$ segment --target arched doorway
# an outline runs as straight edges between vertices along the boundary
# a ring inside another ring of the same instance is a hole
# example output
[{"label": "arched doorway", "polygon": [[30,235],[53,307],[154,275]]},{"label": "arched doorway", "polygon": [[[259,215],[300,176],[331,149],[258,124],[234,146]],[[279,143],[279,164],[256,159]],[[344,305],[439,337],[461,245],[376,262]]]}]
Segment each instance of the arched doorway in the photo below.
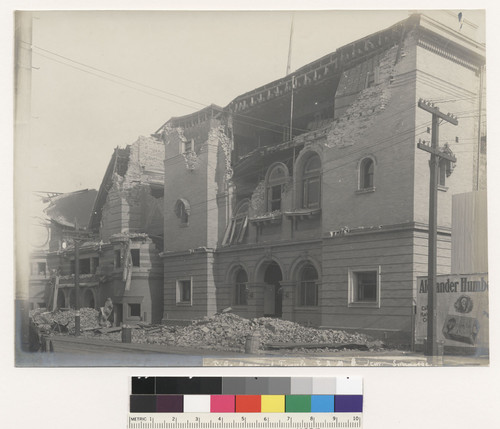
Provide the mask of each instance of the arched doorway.
[{"label": "arched doorway", "polygon": [[58,309],[63,308],[65,308],[66,304],[65,295],[63,290],[59,289],[58,291],[57,300],[57,307]]},{"label": "arched doorway", "polygon": [[269,263],[265,270],[264,277],[265,286],[264,295],[264,316],[277,317],[282,317],[282,290],[280,283],[283,278],[281,268],[275,261]]},{"label": "arched doorway", "polygon": [[86,289],[83,296],[83,307],[87,308],[91,308],[94,309],[95,307],[95,301],[93,292],[89,289]]}]

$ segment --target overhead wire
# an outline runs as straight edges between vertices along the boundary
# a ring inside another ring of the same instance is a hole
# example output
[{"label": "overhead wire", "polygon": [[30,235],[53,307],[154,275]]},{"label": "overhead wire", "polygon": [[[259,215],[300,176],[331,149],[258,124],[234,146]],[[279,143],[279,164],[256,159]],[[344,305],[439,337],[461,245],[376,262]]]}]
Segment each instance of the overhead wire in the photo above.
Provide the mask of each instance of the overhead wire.
[{"label": "overhead wire", "polygon": [[[90,73],[95,76],[100,77],[136,90],[141,90],[138,88],[126,85],[121,82],[106,78],[100,75],[78,67],[72,66],[66,62],[58,61],[55,59],[36,51],[37,49],[79,65],[122,80],[139,85],[152,90],[161,92],[199,105],[205,108],[211,105],[204,103],[179,95],[142,83],[138,81],[121,76],[84,63],[35,45],[30,45],[36,50],[33,52],[48,59],[84,72]],[[286,127],[287,125],[244,114],[232,112],[233,116],[249,119],[262,123],[277,126],[281,128]],[[194,107],[178,101],[163,97],[159,97],[171,102],[192,108]],[[260,126],[257,127],[278,133],[282,133],[282,130],[277,130]],[[307,130],[296,127],[293,127],[294,131],[307,131]],[[253,123],[243,122],[247,124],[254,125]],[[148,92],[144,92],[147,94],[154,95]],[[27,42],[21,41],[24,43],[29,44]]]},{"label": "overhead wire", "polygon": [[[130,83],[141,86],[148,89],[166,94],[201,106],[208,107],[206,104],[157,88],[142,83],[83,63],[33,44],[34,48],[82,66]],[[176,100],[161,96],[107,77],[81,68],[45,55],[35,50],[36,54],[50,60],[114,83],[119,84],[143,93],[178,104],[191,108],[195,107]],[[415,133],[415,136],[421,135],[427,127],[433,121],[430,121],[415,128],[406,130],[398,135],[394,135],[387,139],[382,140],[372,145],[364,146],[356,151],[350,152],[347,156],[352,157],[361,152],[365,152],[370,149],[381,144],[388,142],[409,133]],[[245,124],[250,125],[256,128],[274,132],[282,134],[282,131],[254,124],[257,121],[280,127],[286,126],[286,124],[263,120],[252,116],[232,112],[234,116],[251,119],[254,122],[246,122],[240,119],[239,121]],[[461,97],[434,99],[430,99],[434,102],[451,102],[469,100],[474,100],[480,96],[465,96]],[[322,171],[325,173],[346,165],[352,161],[351,159],[347,164],[335,165],[333,168]],[[378,150],[385,150],[401,142],[396,140],[396,142]],[[477,112],[477,109],[470,111],[456,112],[455,115]],[[462,119],[469,118],[478,118],[478,114],[469,116],[462,116]],[[308,132],[313,130],[306,130],[294,127],[294,131],[303,131]],[[192,206],[208,203],[210,199],[202,202],[196,203]],[[416,108],[414,104],[405,111]],[[250,175],[255,175],[254,171],[246,173]],[[401,115],[401,110],[398,113],[390,116]],[[290,157],[283,162],[289,161],[294,157]],[[422,130],[417,134],[418,129]],[[262,169],[266,168],[263,165]],[[238,178],[245,178],[241,176]]]}]

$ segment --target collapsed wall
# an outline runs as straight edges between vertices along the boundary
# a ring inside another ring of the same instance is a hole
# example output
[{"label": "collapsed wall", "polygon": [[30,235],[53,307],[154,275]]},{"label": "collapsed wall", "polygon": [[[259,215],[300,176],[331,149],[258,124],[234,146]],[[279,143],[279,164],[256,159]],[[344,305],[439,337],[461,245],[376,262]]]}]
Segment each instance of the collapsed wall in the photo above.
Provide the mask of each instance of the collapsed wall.
[{"label": "collapsed wall", "polygon": [[146,233],[159,236],[163,235],[163,186],[164,176],[163,169],[164,147],[163,143],[147,137],[140,137],[135,143],[127,147],[129,156],[123,161],[125,167],[114,171],[110,181],[103,185],[108,187],[108,194],[102,209],[100,236],[103,241],[108,241],[112,235],[126,232],[135,233]]}]

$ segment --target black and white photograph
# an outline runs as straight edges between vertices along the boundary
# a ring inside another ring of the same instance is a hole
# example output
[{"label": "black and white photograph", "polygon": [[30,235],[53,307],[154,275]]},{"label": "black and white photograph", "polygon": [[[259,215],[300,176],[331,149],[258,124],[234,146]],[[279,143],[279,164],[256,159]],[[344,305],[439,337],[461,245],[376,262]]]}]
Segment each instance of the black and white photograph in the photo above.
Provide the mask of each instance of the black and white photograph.
[{"label": "black and white photograph", "polygon": [[485,10],[188,11],[100,11],[28,10],[15,12],[14,62],[15,364],[21,367],[108,366],[322,366],[489,366],[489,280],[488,275],[486,61]]}]

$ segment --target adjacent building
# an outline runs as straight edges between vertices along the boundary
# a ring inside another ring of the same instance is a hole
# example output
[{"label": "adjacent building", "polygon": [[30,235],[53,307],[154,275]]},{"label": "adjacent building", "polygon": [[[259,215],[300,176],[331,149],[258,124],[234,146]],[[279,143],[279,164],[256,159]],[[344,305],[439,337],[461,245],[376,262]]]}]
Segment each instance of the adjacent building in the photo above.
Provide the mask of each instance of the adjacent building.
[{"label": "adjacent building", "polygon": [[[99,190],[86,190],[54,197],[46,212],[51,222],[48,254],[46,253],[47,268],[41,275],[39,265],[33,266],[39,278],[43,274],[46,286],[44,304],[48,309],[76,307],[75,269],[77,255],[79,268],[79,298],[81,307],[100,308],[109,296],[114,304],[114,323],[161,322],[163,307],[163,266],[159,255],[163,246],[163,197],[164,177],[163,168],[164,144],[151,138],[141,137],[135,143],[122,149],[116,148],[110,160]],[[33,264],[39,261],[34,259]],[[76,250],[78,244],[78,256]]]},{"label": "adjacent building", "polygon": [[485,188],[486,137],[481,102],[484,86],[485,47],[474,40],[475,25],[464,20],[459,29],[457,17],[444,11],[438,19],[419,13],[387,29],[352,42],[278,80],[239,96],[224,108],[212,105],[192,114],[171,119],[152,135],[165,143],[164,226],[164,248],[163,323],[176,323],[209,315],[228,307],[243,317],[272,316],[316,326],[365,330],[398,340],[411,339],[417,275],[426,275],[429,183],[428,153],[417,149],[417,142],[430,141],[431,115],[417,106],[420,98],[431,101],[443,111],[458,116],[458,126],[441,125],[439,143],[456,154],[457,164],[441,164],[439,190],[438,273],[450,273],[452,195]]}]

